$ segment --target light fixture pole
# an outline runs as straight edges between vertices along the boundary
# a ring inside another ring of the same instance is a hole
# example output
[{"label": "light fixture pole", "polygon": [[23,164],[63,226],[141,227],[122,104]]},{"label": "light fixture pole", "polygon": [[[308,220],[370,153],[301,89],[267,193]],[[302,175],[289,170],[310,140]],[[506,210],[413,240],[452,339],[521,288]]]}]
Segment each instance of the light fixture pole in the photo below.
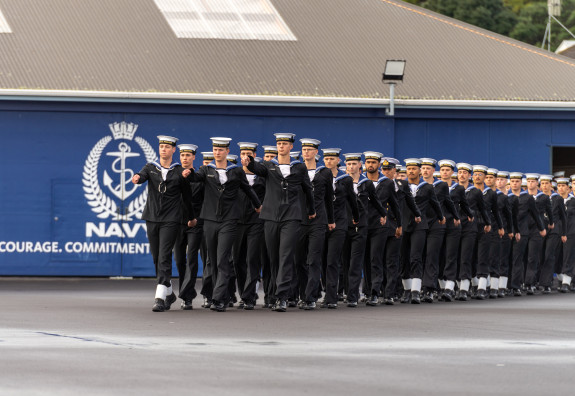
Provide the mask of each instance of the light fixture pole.
[{"label": "light fixture pole", "polygon": [[382,79],[384,83],[390,85],[390,100],[389,109],[386,109],[386,115],[391,116],[395,116],[395,105],[394,101],[395,93],[395,85],[399,82],[403,81],[406,62],[405,60],[387,60],[386,63],[385,68]]}]

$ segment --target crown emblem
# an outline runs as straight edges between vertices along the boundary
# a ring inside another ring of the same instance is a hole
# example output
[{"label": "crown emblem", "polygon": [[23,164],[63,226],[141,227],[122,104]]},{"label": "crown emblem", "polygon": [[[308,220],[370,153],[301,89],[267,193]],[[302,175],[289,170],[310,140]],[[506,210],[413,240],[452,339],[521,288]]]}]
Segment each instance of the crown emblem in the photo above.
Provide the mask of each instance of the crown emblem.
[{"label": "crown emblem", "polygon": [[122,122],[121,123],[115,122],[117,123],[109,124],[109,127],[112,133],[115,140],[123,139],[128,140],[132,140],[137,130],[138,126],[137,124]]},{"label": "crown emblem", "polygon": [[386,166],[390,164],[389,163],[387,160],[384,160],[382,163],[382,165]]}]

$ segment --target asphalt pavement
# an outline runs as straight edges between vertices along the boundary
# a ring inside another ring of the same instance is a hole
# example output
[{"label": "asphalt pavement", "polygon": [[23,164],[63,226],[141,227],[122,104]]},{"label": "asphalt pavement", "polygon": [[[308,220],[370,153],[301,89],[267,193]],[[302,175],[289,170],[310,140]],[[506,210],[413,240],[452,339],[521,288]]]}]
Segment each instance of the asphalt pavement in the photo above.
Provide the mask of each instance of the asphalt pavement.
[{"label": "asphalt pavement", "polygon": [[495,300],[443,303],[349,308],[342,306],[336,310],[303,311],[296,308],[280,313],[258,307],[253,312],[230,308],[224,314],[202,309],[200,299],[194,300],[194,311],[179,310],[180,299],[167,313],[152,313],[155,280],[147,279],[123,280],[50,278],[0,278],[0,395],[152,395],[185,393],[191,395],[370,395],[376,393],[388,395],[526,395],[571,394],[575,386],[575,293],[511,297]]}]

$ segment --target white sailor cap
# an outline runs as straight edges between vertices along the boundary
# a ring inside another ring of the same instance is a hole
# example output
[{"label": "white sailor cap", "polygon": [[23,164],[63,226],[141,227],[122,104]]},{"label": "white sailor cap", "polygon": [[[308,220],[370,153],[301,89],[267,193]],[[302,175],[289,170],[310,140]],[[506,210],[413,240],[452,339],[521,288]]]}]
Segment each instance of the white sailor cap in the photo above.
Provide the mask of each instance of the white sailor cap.
[{"label": "white sailor cap", "polygon": [[264,153],[278,154],[278,151],[276,146],[266,145],[264,146],[262,146],[264,150]]},{"label": "white sailor cap", "polygon": [[226,160],[235,164],[237,164],[237,160],[238,156],[237,155],[229,154],[226,158],[228,159]]},{"label": "white sailor cap", "polygon": [[210,138],[212,141],[212,146],[215,147],[221,147],[228,148],[232,139],[231,138],[223,137],[212,137]]},{"label": "white sailor cap", "polygon": [[438,171],[436,171],[433,173],[433,177],[438,178],[440,178],[440,172]]},{"label": "white sailor cap", "polygon": [[405,166],[421,166],[421,160],[418,158],[409,158],[404,160]]},{"label": "white sailor cap", "polygon": [[321,157],[319,154],[316,154],[315,157],[315,161],[318,162],[320,161]]},{"label": "white sailor cap", "polygon": [[438,162],[434,159],[430,158],[420,158],[422,167],[424,165],[431,166],[435,168],[435,167],[437,163]]},{"label": "white sailor cap", "polygon": [[180,153],[189,152],[195,155],[197,150],[198,146],[197,146],[193,144],[182,144],[178,145],[178,146]]},{"label": "white sailor cap", "polygon": [[553,175],[554,177],[559,178],[565,177],[565,171],[557,171],[559,172],[554,172]]},{"label": "white sailor cap", "polygon": [[260,157],[255,157],[254,160],[256,162],[260,163],[264,160]]},{"label": "white sailor cap", "polygon": [[474,173],[478,172],[486,174],[488,169],[487,166],[481,165],[473,165],[473,169],[472,167],[473,173]]},{"label": "white sailor cap", "polygon": [[240,151],[246,150],[255,152],[257,150],[258,144],[259,143],[247,142],[239,142],[238,145],[240,149]]},{"label": "white sailor cap", "polygon": [[561,184],[564,184],[569,185],[570,181],[570,179],[565,177],[560,177],[556,178],[557,185]]},{"label": "white sailor cap", "polygon": [[159,141],[159,144],[168,144],[174,146],[176,146],[176,144],[179,139],[175,137],[164,135],[158,135],[157,137]]},{"label": "white sailor cap", "polygon": [[456,166],[456,163],[453,161],[448,159],[445,159],[438,161],[439,168],[444,167],[449,167],[454,170]]},{"label": "white sailor cap", "polygon": [[201,152],[202,155],[204,160],[213,160],[214,158],[213,152],[211,151],[207,152]]},{"label": "white sailor cap", "polygon": [[300,153],[302,152],[298,151],[294,151],[290,152],[290,157],[292,157],[294,159],[299,159],[300,157]]},{"label": "white sailor cap", "polygon": [[306,138],[302,138],[304,139],[300,139],[300,141],[302,145],[302,147],[311,147],[317,149],[318,149],[320,144],[322,142],[316,139]]},{"label": "white sailor cap", "polygon": [[375,160],[379,162],[383,156],[383,154],[379,152],[371,151],[367,151],[363,153],[365,160],[372,159],[370,160]]},{"label": "white sailor cap", "polygon": [[458,175],[457,173],[453,173],[451,176],[451,179],[456,180],[458,179]]},{"label": "white sailor cap", "polygon": [[276,137],[276,141],[288,141],[292,143],[295,141],[295,134],[291,133],[275,133],[274,136]]},{"label": "white sailor cap", "polygon": [[401,165],[397,166],[398,170],[398,173],[406,173],[407,171],[405,166]]},{"label": "white sailor cap", "polygon": [[361,161],[362,159],[362,153],[345,153],[347,154],[343,154],[345,161]]},{"label": "white sailor cap", "polygon": [[522,187],[526,187],[527,185],[527,180],[526,178],[522,178],[521,185]]},{"label": "white sailor cap", "polygon": [[575,180],[575,174],[571,175],[570,174],[570,178],[572,181]]},{"label": "white sailor cap", "polygon": [[400,164],[399,160],[396,159],[391,157],[383,157],[381,161],[382,170],[383,169],[391,169],[395,168]]},{"label": "white sailor cap", "polygon": [[540,175],[539,179],[540,183],[542,181],[547,181],[551,182],[553,180],[553,176],[551,175]]},{"label": "white sailor cap", "polygon": [[341,150],[340,148],[328,148],[326,149],[322,149],[323,154],[324,158],[329,156],[334,157],[339,157]]},{"label": "white sailor cap", "polygon": [[551,183],[553,188],[557,188],[557,182],[556,181],[552,181]]},{"label": "white sailor cap", "polygon": [[458,170],[465,170],[469,172],[472,172],[473,168],[473,166],[467,163],[457,163],[456,165]]},{"label": "white sailor cap", "polygon": [[347,166],[340,166],[338,169],[344,172],[345,172],[347,168],[345,167]]},{"label": "white sailor cap", "polygon": [[510,172],[509,174],[509,178],[512,179],[521,179],[523,178],[523,174],[520,172]]},{"label": "white sailor cap", "polygon": [[509,172],[505,171],[498,171],[497,174],[497,178],[500,178],[509,179]]},{"label": "white sailor cap", "polygon": [[492,168],[488,168],[487,171],[487,175],[493,176],[497,176],[498,170],[499,169]]},{"label": "white sailor cap", "polygon": [[526,173],[525,175],[525,179],[528,180],[533,180],[538,181],[540,175],[536,173]]}]

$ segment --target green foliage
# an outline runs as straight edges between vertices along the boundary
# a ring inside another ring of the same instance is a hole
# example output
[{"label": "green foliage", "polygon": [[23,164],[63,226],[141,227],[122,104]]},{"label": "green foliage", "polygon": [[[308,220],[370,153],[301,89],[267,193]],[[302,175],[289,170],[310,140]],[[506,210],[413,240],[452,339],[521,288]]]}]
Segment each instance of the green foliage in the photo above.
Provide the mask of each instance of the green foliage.
[{"label": "green foliage", "polygon": [[[431,10],[497,33],[503,34],[524,42],[538,46],[541,46],[548,20],[547,7],[547,0],[403,0],[409,3],[421,6]],[[562,0],[562,13],[558,20],[575,34],[575,0]],[[553,51],[564,39],[575,39],[553,20],[552,25],[552,47]]]}]

